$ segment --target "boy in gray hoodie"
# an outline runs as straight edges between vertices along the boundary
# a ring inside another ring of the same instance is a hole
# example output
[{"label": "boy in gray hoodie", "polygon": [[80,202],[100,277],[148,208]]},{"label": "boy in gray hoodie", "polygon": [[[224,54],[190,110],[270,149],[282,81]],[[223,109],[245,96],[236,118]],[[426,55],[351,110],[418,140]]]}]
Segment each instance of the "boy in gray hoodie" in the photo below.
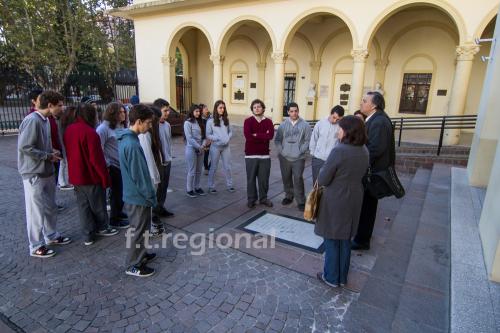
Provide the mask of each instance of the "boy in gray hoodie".
[{"label": "boy in gray hoodie", "polygon": [[61,236],[56,229],[56,219],[57,207],[55,201],[54,162],[61,161],[61,152],[52,148],[50,126],[48,116],[57,116],[62,112],[64,97],[55,91],[45,91],[38,97],[39,109],[29,114],[22,122],[19,128],[18,147],[18,170],[22,177],[25,196],[27,229],[28,233],[30,255],[35,257],[44,258],[54,256],[55,252],[45,245],[63,245],[71,242],[71,238]]},{"label": "boy in gray hoodie", "polygon": [[297,104],[292,102],[288,106],[288,112],[289,118],[281,123],[278,129],[275,139],[275,145],[277,149],[282,179],[284,185],[285,197],[282,201],[282,205],[287,205],[292,204],[294,197],[298,205],[298,209],[303,211],[305,207],[305,199],[303,173],[305,166],[305,160],[309,145],[311,134],[311,130],[310,125],[299,116],[299,108]]}]

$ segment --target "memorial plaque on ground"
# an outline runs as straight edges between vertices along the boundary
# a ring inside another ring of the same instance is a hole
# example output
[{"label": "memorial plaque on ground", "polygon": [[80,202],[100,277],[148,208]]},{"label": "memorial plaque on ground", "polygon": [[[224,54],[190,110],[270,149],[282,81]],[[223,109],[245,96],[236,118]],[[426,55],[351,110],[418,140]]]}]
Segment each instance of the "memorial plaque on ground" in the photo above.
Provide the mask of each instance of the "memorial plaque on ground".
[{"label": "memorial plaque on ground", "polygon": [[308,222],[304,220],[295,217],[278,214],[274,214],[263,211],[238,227],[240,229],[248,232],[264,234],[274,236],[276,240],[284,243],[302,248],[318,253],[323,253],[323,238],[314,234],[314,224]]}]

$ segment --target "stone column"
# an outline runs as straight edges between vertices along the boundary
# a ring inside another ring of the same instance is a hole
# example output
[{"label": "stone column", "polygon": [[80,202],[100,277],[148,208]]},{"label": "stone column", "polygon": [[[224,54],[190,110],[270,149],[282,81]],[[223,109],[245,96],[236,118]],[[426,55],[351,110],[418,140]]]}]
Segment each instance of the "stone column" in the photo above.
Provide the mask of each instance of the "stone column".
[{"label": "stone column", "polygon": [[265,72],[267,64],[266,62],[257,62],[256,65],[258,71],[257,92],[257,98],[262,99],[260,100],[265,100]]},{"label": "stone column", "polygon": [[387,67],[389,63],[388,59],[377,59],[375,62],[375,71],[376,69],[375,76],[375,80],[376,82],[380,82],[384,87],[385,85],[385,75]]},{"label": "stone column", "polygon": [[273,52],[271,56],[274,62],[274,97],[273,110],[272,117],[273,123],[281,123],[283,116],[284,92],[284,85],[285,63],[288,55],[283,52]]},{"label": "stone column", "polygon": [[210,56],[210,59],[213,63],[213,103],[218,100],[223,98],[223,64],[225,57],[219,54],[214,54]]},{"label": "stone column", "polygon": [[366,64],[366,60],[368,56],[368,49],[354,49],[350,51],[353,58],[353,64],[352,79],[350,96],[349,107],[349,113],[352,114],[359,109],[360,103],[362,98],[364,83],[364,77]]},{"label": "stone column", "polygon": [[174,109],[177,109],[176,90],[176,79],[175,70],[176,58],[168,55],[163,55],[161,59],[164,66],[164,72],[165,92],[164,90],[165,99],[171,104]]},{"label": "stone column", "polygon": [[[479,47],[476,44],[460,45],[456,49],[457,59],[453,83],[451,88],[449,104],[447,115],[451,116],[464,115],[468,87],[470,79],[474,56],[479,51]],[[460,133],[460,129],[451,129],[445,131],[443,141],[444,145],[454,145],[458,144]]]},{"label": "stone column", "polygon": [[315,84],[316,86],[316,95],[312,101],[313,103],[312,108],[308,105],[306,109],[307,113],[303,115],[304,119],[311,120],[317,120],[317,106],[319,90],[320,90],[319,83],[319,75],[322,63],[320,62],[322,61],[311,61],[310,63],[311,77],[310,82]]}]

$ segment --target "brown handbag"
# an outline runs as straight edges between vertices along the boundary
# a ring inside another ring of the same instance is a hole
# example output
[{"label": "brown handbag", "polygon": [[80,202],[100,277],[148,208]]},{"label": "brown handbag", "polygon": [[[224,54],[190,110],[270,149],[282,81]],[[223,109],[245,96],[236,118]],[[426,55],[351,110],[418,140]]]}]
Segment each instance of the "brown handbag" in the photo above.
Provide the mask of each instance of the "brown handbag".
[{"label": "brown handbag", "polygon": [[323,189],[324,188],[319,186],[317,181],[316,181],[311,191],[308,195],[306,200],[304,212],[304,219],[308,221],[312,221],[316,219],[318,214],[319,209],[319,205],[322,194]]}]

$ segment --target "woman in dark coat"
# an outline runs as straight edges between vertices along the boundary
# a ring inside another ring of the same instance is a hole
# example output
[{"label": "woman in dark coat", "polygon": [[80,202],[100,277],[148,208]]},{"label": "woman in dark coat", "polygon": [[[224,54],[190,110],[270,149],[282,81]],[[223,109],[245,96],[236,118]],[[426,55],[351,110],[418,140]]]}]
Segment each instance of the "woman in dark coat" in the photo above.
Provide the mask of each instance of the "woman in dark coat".
[{"label": "woman in dark coat", "polygon": [[319,172],[318,181],[319,185],[324,187],[319,206],[319,210],[314,233],[324,238],[325,254],[324,271],[317,274],[318,279],[333,287],[346,284],[350,261],[350,240],[355,234],[357,229],[363,197],[363,190],[362,179],[366,172],[369,164],[368,150],[365,146],[367,139],[363,121],[354,116],[347,116],[339,121],[340,129],[338,135],[339,143],[331,152],[327,160]]}]

